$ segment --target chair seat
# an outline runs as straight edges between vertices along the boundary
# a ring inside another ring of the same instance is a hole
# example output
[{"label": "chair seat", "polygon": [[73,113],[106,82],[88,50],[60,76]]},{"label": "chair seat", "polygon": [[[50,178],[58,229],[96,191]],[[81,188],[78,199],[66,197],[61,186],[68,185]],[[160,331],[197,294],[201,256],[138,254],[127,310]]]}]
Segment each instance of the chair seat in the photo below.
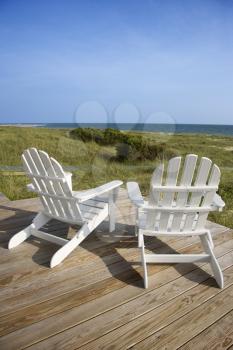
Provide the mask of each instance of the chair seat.
[{"label": "chair seat", "polygon": [[94,219],[95,215],[97,217],[103,209],[107,209],[108,207],[108,203],[102,201],[94,200],[89,200],[79,205],[84,219],[88,221]]}]

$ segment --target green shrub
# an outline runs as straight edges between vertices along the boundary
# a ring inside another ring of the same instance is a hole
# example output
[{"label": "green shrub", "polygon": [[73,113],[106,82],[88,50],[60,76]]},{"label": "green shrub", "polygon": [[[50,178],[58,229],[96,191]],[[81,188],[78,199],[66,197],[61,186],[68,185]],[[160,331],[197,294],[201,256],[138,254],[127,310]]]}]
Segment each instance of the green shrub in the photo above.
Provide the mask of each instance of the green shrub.
[{"label": "green shrub", "polygon": [[72,130],[70,133],[71,137],[82,140],[84,142],[88,142],[93,141],[97,143],[102,144],[104,143],[104,134],[103,130],[90,128],[79,128]]},{"label": "green shrub", "polygon": [[116,145],[117,154],[115,158],[119,161],[132,160],[152,160],[156,159],[160,155],[164,154],[166,149],[165,144],[158,144],[154,142],[149,141],[141,136],[139,135],[134,135],[130,133],[125,133],[120,131],[116,129],[108,128],[104,130],[91,128],[78,128],[70,132],[71,137],[80,139],[85,142],[93,141],[101,145]]}]

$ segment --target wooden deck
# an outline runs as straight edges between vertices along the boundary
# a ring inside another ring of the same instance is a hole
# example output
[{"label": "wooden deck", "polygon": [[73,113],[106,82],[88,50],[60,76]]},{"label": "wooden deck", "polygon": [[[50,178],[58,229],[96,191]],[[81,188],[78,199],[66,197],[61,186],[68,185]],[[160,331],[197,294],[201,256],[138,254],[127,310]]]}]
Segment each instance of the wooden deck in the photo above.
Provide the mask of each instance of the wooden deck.
[{"label": "wooden deck", "polygon": [[[116,233],[109,234],[107,224],[103,224],[60,265],[52,270],[48,266],[49,260],[57,248],[55,245],[32,238],[10,252],[7,248],[7,242],[13,234],[29,224],[39,207],[38,199],[32,199],[10,202],[4,196],[0,196],[0,286],[0,346],[0,350],[21,349],[94,349],[169,349],[229,349],[233,344],[233,232],[222,226],[211,224],[215,246],[215,253],[224,272],[225,288],[220,291],[210,273],[209,265],[178,264],[174,265],[149,265],[149,289],[144,290],[141,275],[142,270],[139,261],[139,253],[133,227],[133,211],[123,189],[118,201],[118,221]],[[197,238],[162,239],[148,238],[146,242],[149,249],[158,252],[199,252],[200,246]],[[52,222],[45,230],[60,236],[72,236],[74,229],[57,222]]]}]

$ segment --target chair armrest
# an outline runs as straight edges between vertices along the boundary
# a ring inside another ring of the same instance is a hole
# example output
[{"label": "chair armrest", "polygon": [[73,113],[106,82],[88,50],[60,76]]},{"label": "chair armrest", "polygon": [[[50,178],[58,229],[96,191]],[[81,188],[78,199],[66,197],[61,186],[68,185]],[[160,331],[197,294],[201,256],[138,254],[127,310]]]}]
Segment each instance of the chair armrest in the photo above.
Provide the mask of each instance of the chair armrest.
[{"label": "chair armrest", "polygon": [[28,191],[32,192],[36,192],[35,191],[34,185],[30,183],[31,184],[27,184],[26,186]]},{"label": "chair armrest", "polygon": [[119,180],[114,180],[116,181],[113,181],[95,188],[94,188],[84,191],[73,192],[73,196],[78,199],[79,202],[83,202],[88,200],[89,199],[99,196],[103,194],[111,191],[119,187],[123,184],[123,182]]},{"label": "chair armrest", "polygon": [[211,206],[215,209],[213,210],[222,211],[225,206],[225,202],[222,200],[221,196],[216,193],[214,197],[212,205]]},{"label": "chair armrest", "polygon": [[128,182],[127,185],[127,189],[129,198],[134,205],[138,207],[142,207],[144,204],[145,203],[140,190],[139,186],[137,182]]}]

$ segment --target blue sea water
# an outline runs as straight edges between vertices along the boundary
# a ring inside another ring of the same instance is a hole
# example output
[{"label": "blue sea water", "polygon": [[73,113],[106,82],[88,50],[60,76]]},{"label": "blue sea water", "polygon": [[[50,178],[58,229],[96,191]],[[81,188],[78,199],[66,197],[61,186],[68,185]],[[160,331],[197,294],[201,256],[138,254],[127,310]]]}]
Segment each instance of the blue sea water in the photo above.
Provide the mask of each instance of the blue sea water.
[{"label": "blue sea water", "polygon": [[[223,125],[191,124],[139,124],[121,123],[117,124],[111,123],[107,124],[103,123],[56,123],[40,124],[29,124],[30,126],[52,128],[66,128],[89,127],[99,128],[103,129],[107,127],[121,130],[144,131],[154,132],[173,133],[177,134],[188,133],[199,134],[224,135],[233,136],[233,125]],[[23,126],[27,126],[27,124],[17,124]],[[17,125],[16,123],[11,125]]]}]

